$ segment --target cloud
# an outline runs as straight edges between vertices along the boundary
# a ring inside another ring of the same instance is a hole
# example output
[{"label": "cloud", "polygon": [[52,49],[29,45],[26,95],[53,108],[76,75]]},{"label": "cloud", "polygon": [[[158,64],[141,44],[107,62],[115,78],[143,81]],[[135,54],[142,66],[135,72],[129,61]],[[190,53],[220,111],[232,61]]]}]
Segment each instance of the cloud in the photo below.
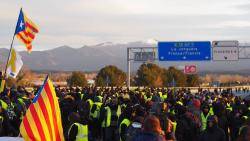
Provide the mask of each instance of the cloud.
[{"label": "cloud", "polygon": [[[173,1],[169,0],[156,0],[152,1],[146,0],[135,0],[131,1],[123,0],[94,0],[90,1],[84,0],[55,0],[51,1],[47,0],[39,1],[18,1],[11,0],[1,2],[0,9],[0,25],[1,29],[0,36],[0,46],[8,46],[14,30],[19,9],[22,6],[25,12],[34,22],[38,24],[40,31],[35,41],[39,49],[67,44],[68,45],[81,46],[84,44],[95,44],[108,41],[115,42],[127,42],[141,40],[146,40],[150,38],[161,40],[194,40],[227,39],[234,38],[240,40],[248,40],[249,33],[250,14],[246,11],[250,3],[246,0],[196,0],[177,0]],[[17,41],[16,45],[21,45]]]},{"label": "cloud", "polygon": [[247,3],[239,4],[238,4],[233,7],[239,10],[244,11],[248,13],[250,12],[250,8],[249,10],[250,6],[250,4],[248,1]]}]

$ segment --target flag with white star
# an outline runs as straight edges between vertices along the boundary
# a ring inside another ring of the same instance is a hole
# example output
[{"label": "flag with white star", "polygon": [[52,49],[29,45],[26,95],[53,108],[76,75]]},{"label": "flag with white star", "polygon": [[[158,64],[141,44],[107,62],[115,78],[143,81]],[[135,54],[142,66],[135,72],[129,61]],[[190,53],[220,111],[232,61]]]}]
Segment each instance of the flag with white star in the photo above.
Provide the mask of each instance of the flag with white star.
[{"label": "flag with white star", "polygon": [[21,8],[17,23],[15,33],[16,37],[23,43],[24,43],[29,53],[30,51],[31,53],[32,48],[32,44],[31,44],[35,37],[35,34],[38,33],[38,29],[36,25],[29,19],[25,16]]}]

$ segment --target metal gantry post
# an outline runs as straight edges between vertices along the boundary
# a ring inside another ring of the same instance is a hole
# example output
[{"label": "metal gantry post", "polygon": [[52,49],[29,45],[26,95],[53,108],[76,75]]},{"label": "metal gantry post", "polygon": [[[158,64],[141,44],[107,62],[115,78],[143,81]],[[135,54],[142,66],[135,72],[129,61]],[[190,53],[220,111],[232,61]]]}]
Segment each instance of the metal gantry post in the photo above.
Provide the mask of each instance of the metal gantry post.
[{"label": "metal gantry post", "polygon": [[127,48],[127,87],[130,88],[130,48]]}]

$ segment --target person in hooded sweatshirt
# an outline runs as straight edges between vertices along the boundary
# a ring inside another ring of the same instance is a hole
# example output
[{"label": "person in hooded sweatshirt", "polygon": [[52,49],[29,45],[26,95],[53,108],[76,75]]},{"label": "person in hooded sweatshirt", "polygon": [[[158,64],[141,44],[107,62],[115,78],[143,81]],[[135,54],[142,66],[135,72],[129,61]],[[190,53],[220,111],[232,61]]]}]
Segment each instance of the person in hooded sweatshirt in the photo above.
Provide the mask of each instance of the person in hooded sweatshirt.
[{"label": "person in hooded sweatshirt", "polygon": [[216,115],[212,115],[214,116],[209,116],[207,122],[207,126],[205,130],[205,131],[202,132],[200,139],[200,141],[226,141],[226,137],[225,133],[218,125],[218,119]]}]

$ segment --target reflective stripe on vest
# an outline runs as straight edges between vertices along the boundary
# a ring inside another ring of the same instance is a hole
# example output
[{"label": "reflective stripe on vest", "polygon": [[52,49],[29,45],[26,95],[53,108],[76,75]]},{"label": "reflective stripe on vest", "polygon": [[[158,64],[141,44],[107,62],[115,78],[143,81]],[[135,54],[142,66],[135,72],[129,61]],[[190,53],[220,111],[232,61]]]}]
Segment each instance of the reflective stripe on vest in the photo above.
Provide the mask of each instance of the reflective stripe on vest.
[{"label": "reflective stripe on vest", "polygon": [[73,125],[75,125],[78,127],[78,132],[76,137],[76,141],[88,141],[88,125],[83,125],[79,123],[74,123],[74,124],[73,123],[69,129],[68,134],[68,136]]}]

